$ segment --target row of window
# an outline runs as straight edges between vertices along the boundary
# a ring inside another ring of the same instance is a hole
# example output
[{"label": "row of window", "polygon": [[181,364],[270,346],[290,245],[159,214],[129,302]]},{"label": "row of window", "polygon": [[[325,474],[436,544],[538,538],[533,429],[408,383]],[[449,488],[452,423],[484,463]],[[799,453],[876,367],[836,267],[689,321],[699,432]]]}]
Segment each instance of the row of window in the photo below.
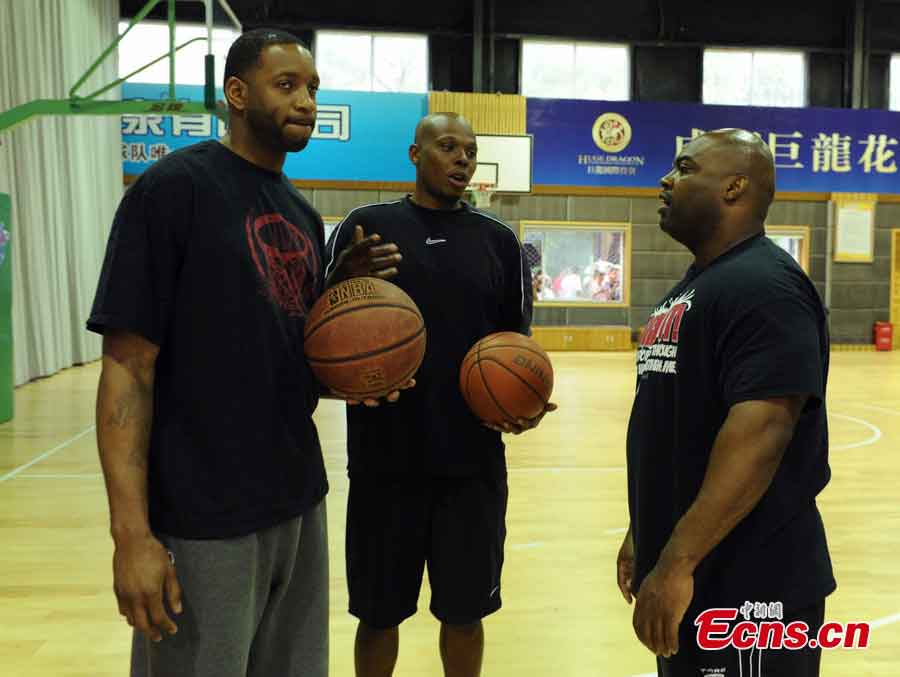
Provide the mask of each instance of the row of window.
[{"label": "row of window", "polygon": [[[427,92],[429,88],[427,36],[421,35],[374,33],[347,31],[317,31],[315,38],[316,62],[324,87],[328,89],[391,92]],[[630,96],[630,51],[627,45],[524,39],[522,43],[520,81],[522,94],[531,97],[607,100],[628,100]],[[807,104],[807,74],[806,55],[802,51],[727,49],[704,50],[702,102],[710,104],[801,107]],[[141,23],[124,38],[119,47],[120,76],[125,76],[168,51],[168,28],[165,24]],[[198,41],[180,51],[176,59],[176,81],[181,84],[203,84],[206,41]],[[228,46],[238,36],[234,30],[216,28],[213,34],[213,52],[216,56],[216,82],[221,83]],[[130,79],[136,82],[169,82],[169,67],[167,58]],[[890,73],[890,109],[900,111],[900,57],[899,53],[892,58]],[[206,35],[205,27],[180,23],[175,31],[177,44]],[[120,34],[128,24],[121,22]]]}]

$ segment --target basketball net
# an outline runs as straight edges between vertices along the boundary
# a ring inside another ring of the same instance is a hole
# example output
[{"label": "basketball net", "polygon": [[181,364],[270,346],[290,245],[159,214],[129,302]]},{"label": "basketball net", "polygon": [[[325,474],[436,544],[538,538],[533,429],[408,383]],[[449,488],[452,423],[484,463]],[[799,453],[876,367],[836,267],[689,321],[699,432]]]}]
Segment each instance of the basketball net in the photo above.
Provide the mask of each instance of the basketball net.
[{"label": "basketball net", "polygon": [[474,200],[474,207],[481,209],[486,209],[490,207],[491,202],[494,190],[494,185],[492,184],[479,182],[471,184],[471,189]]}]

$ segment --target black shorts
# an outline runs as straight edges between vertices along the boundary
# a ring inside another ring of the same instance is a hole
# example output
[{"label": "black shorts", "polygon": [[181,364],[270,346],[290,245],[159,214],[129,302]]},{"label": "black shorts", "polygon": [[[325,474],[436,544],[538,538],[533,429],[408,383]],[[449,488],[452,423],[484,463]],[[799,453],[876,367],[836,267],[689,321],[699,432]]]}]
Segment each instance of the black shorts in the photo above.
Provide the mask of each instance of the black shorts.
[{"label": "black shorts", "polygon": [[[807,647],[801,650],[777,649],[764,650],[752,649],[740,651],[732,647],[718,651],[701,650],[696,643],[696,632],[688,630],[683,623],[679,638],[679,652],[671,658],[657,658],[658,677],[729,677],[741,675],[745,677],[818,677],[822,648],[811,649]],[[807,636],[813,637],[823,624],[825,601],[798,611],[785,613],[783,622],[803,621],[811,628]]]},{"label": "black shorts", "polygon": [[456,478],[404,478],[355,475],[351,477],[347,513],[346,558],[350,613],[372,628],[385,629],[396,626],[416,612],[424,568],[427,563],[432,596],[430,611],[443,623],[461,625],[475,622],[501,608],[500,582],[506,531],[507,479],[504,475]]}]

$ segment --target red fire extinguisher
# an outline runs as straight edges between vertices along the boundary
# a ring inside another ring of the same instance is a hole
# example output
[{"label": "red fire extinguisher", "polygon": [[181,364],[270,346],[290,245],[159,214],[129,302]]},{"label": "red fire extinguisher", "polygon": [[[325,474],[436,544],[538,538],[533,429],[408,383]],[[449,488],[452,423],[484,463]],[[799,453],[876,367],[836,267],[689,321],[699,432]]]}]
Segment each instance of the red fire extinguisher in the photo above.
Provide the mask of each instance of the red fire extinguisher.
[{"label": "red fire extinguisher", "polygon": [[891,323],[887,322],[876,322],[874,326],[874,331],[875,347],[877,351],[888,351],[892,350],[893,342],[893,328]]}]

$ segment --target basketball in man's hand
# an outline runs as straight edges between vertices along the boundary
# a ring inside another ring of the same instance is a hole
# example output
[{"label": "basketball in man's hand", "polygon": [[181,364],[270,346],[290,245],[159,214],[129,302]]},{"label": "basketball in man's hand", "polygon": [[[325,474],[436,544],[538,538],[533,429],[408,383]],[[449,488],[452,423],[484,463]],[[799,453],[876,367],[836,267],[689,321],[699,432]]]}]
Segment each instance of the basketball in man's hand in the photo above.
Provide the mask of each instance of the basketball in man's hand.
[{"label": "basketball in man's hand", "polygon": [[382,397],[406,384],[418,370],[425,353],[426,331],[421,313],[416,305],[404,291],[392,283],[374,277],[359,277],[343,281],[326,290],[313,307],[307,319],[304,334],[304,350],[310,366],[320,382],[335,392],[358,400]]},{"label": "basketball in man's hand", "polygon": [[469,351],[462,363],[460,371],[460,388],[466,402],[476,417],[489,424],[515,423],[517,419],[533,419],[544,411],[553,390],[553,367],[546,352],[531,338],[515,332],[500,332],[488,336],[478,341]]}]

